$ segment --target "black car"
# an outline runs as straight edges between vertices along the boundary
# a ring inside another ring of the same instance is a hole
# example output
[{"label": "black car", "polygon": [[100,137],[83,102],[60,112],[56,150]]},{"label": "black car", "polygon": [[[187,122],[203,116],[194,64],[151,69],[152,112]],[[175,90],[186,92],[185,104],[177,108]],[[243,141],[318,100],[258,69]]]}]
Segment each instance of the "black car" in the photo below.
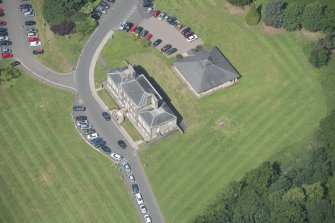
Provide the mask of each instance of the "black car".
[{"label": "black car", "polygon": [[136,34],[140,34],[142,32],[143,28],[144,27],[139,26],[139,28],[138,26],[135,32]]},{"label": "black car", "polygon": [[165,55],[166,53],[166,55],[170,55],[178,51],[177,50],[176,48],[171,48],[170,50],[166,51]]},{"label": "black car", "polygon": [[109,2],[114,3],[116,1],[114,0],[106,0]]},{"label": "black car", "polygon": [[7,32],[9,30],[6,28],[0,28],[0,32]]},{"label": "black car", "polygon": [[3,46],[7,46],[11,45],[11,42],[6,40],[0,40],[0,45]]},{"label": "black car", "polygon": [[163,41],[161,39],[157,39],[157,40],[153,42],[153,46],[156,47]]},{"label": "black car", "polygon": [[96,130],[91,128],[89,129],[84,129],[83,132],[84,135],[88,135],[91,134],[96,133]]},{"label": "black car", "polygon": [[26,20],[25,25],[29,26],[32,25],[36,25],[36,22],[34,21],[27,21]]},{"label": "black car", "polygon": [[32,8],[32,5],[30,4],[21,4],[20,7],[20,9],[28,8]]},{"label": "black car", "polygon": [[102,146],[106,145],[106,141],[105,141],[101,138],[97,138],[99,139],[91,144],[96,148],[102,147]]},{"label": "black car", "polygon": [[39,54],[43,54],[44,52],[44,50],[42,49],[35,49],[37,50],[33,50],[32,53],[35,55]]},{"label": "black car", "polygon": [[87,116],[77,116],[76,119],[78,121],[82,121],[87,120]]},{"label": "black car", "polygon": [[129,32],[129,31],[133,25],[134,24],[130,22],[126,22],[123,28],[123,31]]},{"label": "black car", "polygon": [[99,4],[105,8],[105,9],[109,9],[110,7],[108,3],[106,2],[102,2]]},{"label": "black car", "polygon": [[93,12],[91,15],[91,19],[92,18],[97,21],[98,19],[99,21],[100,17],[97,13]]},{"label": "black car", "polygon": [[147,7],[145,8],[149,7],[153,7],[153,3],[151,2],[145,2],[144,4],[143,2],[143,7]]},{"label": "black car", "polygon": [[171,24],[176,21],[176,17],[169,17],[167,20],[168,23]]},{"label": "black car", "polygon": [[106,121],[110,121],[111,119],[111,117],[109,113],[107,112],[102,112],[102,116],[104,117]]},{"label": "black car", "polygon": [[183,34],[192,30],[191,29],[190,27],[187,27],[185,28],[181,31],[181,34]]},{"label": "black car", "polygon": [[10,64],[12,67],[20,65],[20,62],[19,61],[15,61]]},{"label": "black car", "polygon": [[108,154],[112,152],[111,151],[110,147],[109,147],[105,145],[104,144],[101,148],[102,151]]},{"label": "black car", "polygon": [[127,147],[126,143],[122,140],[120,140],[117,142],[119,146],[123,149],[127,148]]},{"label": "black car", "polygon": [[172,48],[172,45],[171,44],[167,44],[162,48],[161,49],[161,53],[165,53],[167,51],[171,48]]},{"label": "black car", "polygon": [[144,30],[140,33],[140,37],[143,38],[150,32],[146,30]]},{"label": "black car", "polygon": [[8,36],[8,33],[6,32],[0,32],[0,36]]},{"label": "black car", "polygon": [[139,188],[137,184],[132,184],[132,189],[133,193],[136,193],[134,194],[139,193]]},{"label": "black car", "polygon": [[86,109],[86,107],[84,106],[73,106],[73,111],[85,111]]}]

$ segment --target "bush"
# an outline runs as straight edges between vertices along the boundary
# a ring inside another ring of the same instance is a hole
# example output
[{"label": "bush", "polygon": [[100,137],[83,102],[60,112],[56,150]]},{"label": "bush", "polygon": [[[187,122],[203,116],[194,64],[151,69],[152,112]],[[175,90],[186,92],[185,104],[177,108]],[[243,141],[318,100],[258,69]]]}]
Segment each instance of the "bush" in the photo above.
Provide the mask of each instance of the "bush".
[{"label": "bush", "polygon": [[60,23],[61,24],[51,26],[50,28],[51,30],[52,31],[57,34],[63,36],[71,33],[71,32],[75,26],[75,25],[76,24],[71,21],[64,21]]},{"label": "bush", "polygon": [[253,0],[228,0],[228,2],[234,5],[240,6],[244,6],[249,4],[253,2]]},{"label": "bush", "polygon": [[306,6],[304,12],[302,16],[302,26],[307,30],[313,32],[320,31],[321,29],[322,22],[324,18],[323,17],[323,13],[324,7],[323,7],[317,2],[313,2],[315,3],[311,3]]},{"label": "bush", "polygon": [[309,57],[309,61],[314,67],[319,68],[327,64],[330,58],[331,51],[323,46],[319,44],[315,44],[313,47]]},{"label": "bush", "polygon": [[256,4],[252,4],[252,5],[247,14],[245,20],[246,18],[246,22],[249,26],[253,26],[258,24],[261,18],[261,16],[255,5]]},{"label": "bush", "polygon": [[305,5],[304,3],[296,2],[290,2],[285,10],[283,20],[283,27],[289,31],[300,30],[302,27],[301,22],[302,24],[302,16],[304,11]]},{"label": "bush", "polygon": [[279,0],[274,0],[272,1],[271,1],[266,5],[265,12],[263,19],[266,25],[278,28],[282,27],[283,23],[283,16],[285,5],[284,3]]},{"label": "bush", "polygon": [[324,8],[324,12],[322,17],[321,26],[321,30],[326,33],[330,33],[334,31],[335,31],[335,10],[331,8]]},{"label": "bush", "polygon": [[78,32],[84,35],[88,35],[89,34],[95,29],[97,25],[96,21],[90,18],[91,17],[86,17],[85,19],[76,23],[76,32]]},{"label": "bush", "polygon": [[176,57],[178,59],[183,59],[183,55],[179,54],[177,54]]},{"label": "bush", "polygon": [[325,38],[320,39],[318,43],[319,44],[327,49],[331,50],[335,49],[335,33],[331,33],[333,34],[327,34]]}]

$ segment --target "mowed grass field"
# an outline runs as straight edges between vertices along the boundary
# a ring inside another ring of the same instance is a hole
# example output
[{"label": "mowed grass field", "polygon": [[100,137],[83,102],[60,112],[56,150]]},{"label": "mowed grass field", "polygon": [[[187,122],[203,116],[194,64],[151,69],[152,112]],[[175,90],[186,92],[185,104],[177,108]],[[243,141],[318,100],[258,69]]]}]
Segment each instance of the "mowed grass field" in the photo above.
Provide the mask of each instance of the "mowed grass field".
[{"label": "mowed grass field", "polygon": [[[296,154],[303,153],[320,120],[327,113],[327,97],[321,85],[321,80],[325,81],[335,67],[334,58],[328,67],[317,70],[311,67],[304,52],[310,41],[300,33],[276,32],[265,31],[262,24],[252,28],[246,27],[244,20],[245,12],[233,9],[220,0],[172,0],[157,2],[158,8],[175,15],[187,26],[191,27],[209,46],[218,46],[225,55],[242,75],[240,83],[233,87],[223,90],[199,100],[195,99],[191,93],[180,81],[172,71],[168,61],[155,50],[151,48],[145,48],[130,38],[125,38],[126,34],[116,34],[103,51],[102,55],[110,67],[123,66],[122,62],[125,58],[128,62],[143,66],[170,98],[172,103],[180,113],[187,127],[184,135],[177,133],[164,139],[141,154],[142,163],[149,163],[146,171],[157,199],[167,222],[190,222],[210,205],[231,181],[237,180],[247,172],[266,160],[273,159],[289,160]],[[224,122],[224,129],[219,128],[220,122]]]},{"label": "mowed grass field", "polygon": [[24,75],[18,79],[15,86],[11,89],[0,86],[0,189],[0,222],[56,222],[139,222],[138,218],[125,186],[121,180],[119,173],[112,162],[93,150],[84,142],[76,131],[71,116],[72,96],[68,93],[57,90],[41,84]]}]

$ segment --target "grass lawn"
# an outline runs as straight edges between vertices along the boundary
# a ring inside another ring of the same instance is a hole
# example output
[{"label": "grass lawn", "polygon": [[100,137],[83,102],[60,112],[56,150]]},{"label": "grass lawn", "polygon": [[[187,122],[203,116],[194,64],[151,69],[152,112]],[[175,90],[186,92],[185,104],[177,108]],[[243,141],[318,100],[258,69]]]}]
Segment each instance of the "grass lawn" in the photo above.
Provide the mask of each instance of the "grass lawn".
[{"label": "grass lawn", "polygon": [[118,107],[118,106],[114,101],[109,95],[106,90],[101,90],[97,92],[99,96],[106,105],[108,106],[109,110],[117,109]]},{"label": "grass lawn", "polygon": [[12,89],[0,87],[0,180],[0,222],[127,222],[131,223],[138,222],[138,217],[126,189],[114,164],[92,149],[83,141],[75,129],[71,116],[71,110],[72,96],[68,93],[53,89],[39,83],[23,74]]},{"label": "grass lawn", "polygon": [[57,35],[53,33],[50,29],[48,25],[44,25],[42,13],[43,0],[31,0],[36,14],[35,18],[37,23],[37,27],[39,32],[39,37],[41,40],[44,51],[44,54],[40,55],[36,57],[41,63],[53,70],[63,73],[67,73],[71,71],[71,69],[75,67],[82,49],[88,38],[83,36],[80,34],[73,34],[69,35],[69,38]]},{"label": "grass lawn", "polygon": [[97,88],[101,87],[100,83],[105,80],[107,79],[107,72],[103,66],[99,63],[96,63],[94,77],[96,85],[96,89]]},{"label": "grass lawn", "polygon": [[130,136],[131,136],[134,141],[137,141],[142,139],[142,136],[140,134],[128,119],[125,119],[122,123],[122,125]]},{"label": "grass lawn", "polygon": [[[173,134],[141,154],[141,161],[150,164],[146,171],[165,218],[167,222],[189,222],[208,207],[229,182],[239,179],[247,171],[256,167],[262,162],[269,159],[289,159],[296,153],[304,152],[301,148],[310,139],[318,125],[319,121],[327,112],[327,98],[321,84],[335,67],[334,58],[328,68],[315,70],[308,62],[303,49],[308,45],[308,39],[299,33],[266,33],[261,24],[253,28],[247,28],[244,24],[244,13],[236,14],[228,9],[223,1],[215,0],[210,1],[196,0],[172,0],[157,2],[158,8],[176,15],[186,26],[191,26],[200,37],[209,45],[217,45],[225,55],[242,75],[241,82],[236,86],[223,90],[199,100],[194,98],[168,66],[169,62],[152,48],[144,48],[129,38],[124,38],[124,34],[117,34],[107,45],[102,54],[110,67],[123,66],[123,60],[143,66],[168,95],[172,103],[182,115],[187,126],[185,135]],[[217,128],[220,121],[225,123],[224,129]]]}]

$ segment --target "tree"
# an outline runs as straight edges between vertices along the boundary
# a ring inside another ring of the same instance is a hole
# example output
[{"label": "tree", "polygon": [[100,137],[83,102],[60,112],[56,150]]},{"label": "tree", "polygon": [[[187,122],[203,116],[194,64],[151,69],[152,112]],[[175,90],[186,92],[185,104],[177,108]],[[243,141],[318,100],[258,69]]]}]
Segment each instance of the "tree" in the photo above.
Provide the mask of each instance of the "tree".
[{"label": "tree", "polygon": [[96,27],[97,25],[96,21],[88,17],[85,18],[85,19],[76,23],[76,31],[83,34],[83,35],[87,35],[91,33]]},{"label": "tree", "polygon": [[240,6],[244,6],[249,4],[253,2],[253,0],[228,0],[228,2],[234,5]]},{"label": "tree", "polygon": [[330,33],[332,34],[327,34],[325,37],[325,38],[320,39],[318,43],[319,44],[327,49],[331,50],[335,49],[335,33]]},{"label": "tree", "polygon": [[309,61],[314,67],[319,68],[327,64],[330,58],[330,54],[331,54],[330,50],[318,44],[314,44],[314,46],[313,46],[309,57]]},{"label": "tree", "polygon": [[283,23],[283,19],[284,13],[285,4],[279,0],[272,0],[274,1],[270,1],[266,6],[265,11],[263,18],[263,22],[264,21],[266,25],[278,28],[282,27]]},{"label": "tree", "polygon": [[257,9],[255,5],[256,4],[252,4],[247,14],[245,20],[246,18],[246,22],[249,26],[253,26],[258,24],[261,18],[261,14],[260,13]]},{"label": "tree", "polygon": [[286,9],[285,10],[283,20],[283,27],[289,31],[300,30],[302,27],[301,23],[302,17],[304,11],[305,5],[304,3],[296,2],[289,2],[289,3]]},{"label": "tree", "polygon": [[64,21],[56,25],[54,25],[50,27],[51,31],[53,31],[53,32],[62,36],[66,35],[71,33],[71,32],[75,26],[75,22],[74,24],[72,21]]},{"label": "tree", "polygon": [[322,23],[323,19],[323,13],[324,7],[322,7],[316,0],[316,2],[308,4],[305,8],[304,12],[302,16],[302,26],[307,30],[313,32],[319,31],[321,28]]},{"label": "tree", "polygon": [[333,109],[327,117],[321,120],[318,133],[318,137],[322,145],[327,147],[330,148],[335,148],[335,136],[334,138],[335,132],[335,109]]},{"label": "tree", "polygon": [[321,25],[321,30],[326,33],[330,33],[334,31],[335,31],[335,10],[332,8],[326,7],[325,6],[324,11],[322,18]]}]

